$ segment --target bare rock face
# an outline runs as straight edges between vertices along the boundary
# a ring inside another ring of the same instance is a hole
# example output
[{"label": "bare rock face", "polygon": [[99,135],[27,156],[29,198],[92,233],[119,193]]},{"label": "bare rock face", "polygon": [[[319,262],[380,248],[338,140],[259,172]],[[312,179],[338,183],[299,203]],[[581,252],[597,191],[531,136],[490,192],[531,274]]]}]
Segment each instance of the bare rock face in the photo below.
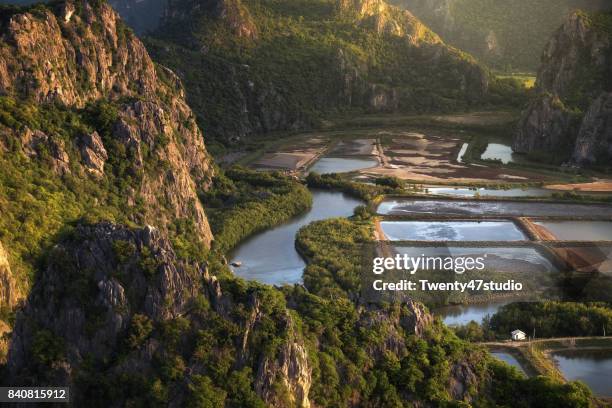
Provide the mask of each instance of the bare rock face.
[{"label": "bare rock face", "polygon": [[143,175],[130,190],[122,193],[128,205],[144,201],[147,206],[143,221],[164,229],[177,218],[188,218],[194,221],[199,236],[206,245],[210,244],[212,236],[205,213],[196,193],[196,189],[207,190],[212,177],[212,165],[194,115],[186,103],[183,87],[177,76],[167,68],[154,65],[142,43],[120,19],[115,11],[106,3],[68,0],[64,3],[53,4],[36,12],[18,12],[9,17],[1,35],[3,45],[0,49],[0,94],[8,95],[18,100],[29,99],[42,103],[58,103],[70,108],[80,108],[89,103],[109,102],[118,113],[110,125],[110,134],[102,134],[102,128],[69,141],[40,131],[27,129],[21,137],[24,153],[31,157],[51,160],[51,168],[60,175],[70,172],[71,164],[70,152],[75,151],[79,157],[73,157],[95,180],[105,176],[105,165],[113,152],[106,143],[112,138],[126,146],[129,159],[121,156],[118,160],[129,161],[131,173]]},{"label": "bare rock face", "polygon": [[347,13],[355,13],[362,18],[380,14],[386,11],[388,6],[384,1],[380,0],[338,0],[338,8],[340,12]]},{"label": "bare rock face", "polygon": [[567,144],[567,140],[571,138],[570,130],[571,128],[571,118],[570,113],[563,108],[562,103],[557,96],[549,95],[544,95],[532,102],[521,118],[513,142],[513,150],[520,153],[527,153],[537,151],[550,151],[558,149],[561,141]]},{"label": "bare rock face", "polygon": [[412,300],[407,303],[408,313],[402,316],[401,325],[409,332],[419,336],[423,335],[424,330],[433,323],[433,316],[428,312],[423,304]]},{"label": "bare rock face", "polygon": [[572,160],[576,163],[581,164],[609,164],[612,157],[612,93],[601,93],[603,94],[592,103],[583,120],[576,143]]},{"label": "bare rock face", "polygon": [[21,142],[24,152],[30,157],[34,157],[38,156],[38,148],[41,144],[45,144],[48,140],[48,136],[40,130],[33,131],[28,128],[25,128],[21,135]]},{"label": "bare rock face", "polygon": [[[287,313],[284,324],[287,331],[287,338],[273,357],[264,357],[260,360],[255,383],[255,390],[269,405],[276,407],[287,407],[296,406],[310,408],[309,393],[312,382],[312,371],[309,365],[307,352],[303,343],[296,334],[296,329],[290,315]],[[287,391],[290,401],[284,401],[278,391],[278,382]]]},{"label": "bare rock face", "polygon": [[456,0],[392,0],[390,3],[402,8],[409,10],[420,18],[424,19],[429,26],[436,32],[444,36],[450,35],[455,28],[455,19],[452,12],[452,7]]},{"label": "bare rock face", "polygon": [[[178,260],[170,244],[160,231],[152,227],[135,230],[104,223],[91,226],[79,226],[71,237],[54,248],[46,268],[32,290],[25,306],[18,314],[14,328],[8,362],[10,377],[15,381],[24,380],[30,365],[36,362],[30,351],[43,335],[47,339],[61,339],[63,355],[56,356],[47,378],[57,380],[59,384],[70,384],[75,370],[88,358],[100,361],[110,358],[121,345],[119,342],[137,312],[155,323],[185,314],[190,300],[198,293],[205,268],[197,264],[188,264]],[[151,360],[138,360],[138,367],[148,367]]]},{"label": "bare rock face", "polygon": [[397,90],[392,88],[391,89],[381,86],[372,84],[370,87],[369,98],[369,102],[370,108],[374,111],[393,111],[397,110],[399,103],[399,95]]},{"label": "bare rock face", "polygon": [[7,254],[0,241],[0,307],[6,307],[10,308],[14,306],[18,298],[16,289]]},{"label": "bare rock face", "polygon": [[385,335],[380,343],[370,344],[367,352],[376,360],[382,359],[388,351],[400,358],[410,352],[405,343],[405,334],[414,335],[422,337],[425,331],[433,322],[433,316],[428,312],[423,304],[411,300],[400,305],[397,310],[392,311],[380,308],[373,304],[360,308],[360,314],[359,325],[369,329],[374,328],[384,328]]},{"label": "bare rock face", "polygon": [[470,392],[470,388],[477,387],[480,381],[475,372],[474,367],[465,361],[457,362],[451,367],[451,372],[449,378],[449,393],[454,400],[465,401],[471,402]]},{"label": "bare rock face", "polygon": [[[200,235],[205,242],[210,242],[212,236],[206,215],[196,192],[197,188],[207,189],[211,180],[211,169],[203,141],[188,107],[183,101],[176,100],[172,109],[165,110],[156,103],[139,101],[125,107],[120,113],[120,118],[115,126],[114,134],[132,151],[136,167],[144,168],[146,159],[143,155],[143,147],[146,146],[149,151],[156,150],[157,160],[162,166],[151,172],[146,172],[137,195],[146,202],[146,219],[157,220],[156,224],[166,225],[171,222],[171,218],[190,218],[194,221]],[[160,146],[159,136],[173,134],[176,139],[190,142],[181,145],[174,140],[169,140],[165,146]],[[160,211],[159,202],[164,202],[171,212]],[[185,125],[182,119],[186,117],[192,119]]]},{"label": "bare rock face", "polygon": [[108,156],[107,152],[97,131],[95,131],[89,134],[84,134],[81,138],[81,146],[80,150],[83,163],[88,171],[98,177],[102,177],[104,174],[104,166]]},{"label": "bare rock face", "polygon": [[26,12],[12,16],[2,34],[2,42],[10,46],[0,49],[0,93],[24,95],[39,102],[59,102],[80,107],[89,101],[94,101],[104,97],[118,97],[132,95],[152,95],[157,88],[155,70],[142,43],[132,35],[109,5],[104,4],[94,7],[88,2],[78,2],[84,8],[77,14],[75,4],[69,1],[60,6],[55,15],[49,9],[36,14]]},{"label": "bare rock face", "polygon": [[553,36],[544,49],[542,56],[542,64],[538,72],[536,86],[539,90],[565,97],[576,79],[580,79],[582,64],[590,64],[594,70],[601,68],[605,68],[609,57],[607,53],[610,47],[610,40],[608,34],[595,28],[589,16],[581,12],[575,12],[570,15],[565,22]]},{"label": "bare rock face", "polygon": [[523,153],[554,153],[571,161],[575,164],[603,164],[612,157],[610,153],[609,98],[609,78],[612,72],[612,38],[606,30],[602,30],[594,20],[601,17],[587,15],[582,12],[575,12],[570,15],[566,21],[552,37],[542,54],[542,65],[537,75],[536,88],[540,94],[523,113],[514,137],[513,150]]},{"label": "bare rock face", "polygon": [[70,157],[66,151],[66,147],[63,140],[51,137],[38,130],[33,131],[26,127],[24,131],[20,135],[21,142],[24,152],[28,157],[42,159],[49,161],[52,168],[56,174],[62,175],[70,173]]}]

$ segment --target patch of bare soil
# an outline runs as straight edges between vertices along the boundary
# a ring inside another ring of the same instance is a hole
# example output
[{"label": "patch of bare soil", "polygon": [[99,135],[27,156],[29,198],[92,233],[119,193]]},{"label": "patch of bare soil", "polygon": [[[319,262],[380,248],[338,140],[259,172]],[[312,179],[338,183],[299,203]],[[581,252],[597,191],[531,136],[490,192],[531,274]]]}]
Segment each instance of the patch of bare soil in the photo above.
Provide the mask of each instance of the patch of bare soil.
[{"label": "patch of bare soil", "polygon": [[376,168],[363,170],[362,174],[374,177],[379,176],[393,176],[406,180],[437,183],[450,181],[469,183],[495,181],[501,182],[516,181],[541,181],[544,177],[527,171],[472,164],[457,163],[457,157],[464,142],[463,139],[451,136],[435,134],[425,134],[413,132],[399,132],[395,133],[385,132],[387,142],[380,156],[382,165]]},{"label": "patch of bare soil", "polygon": [[447,115],[435,116],[434,120],[441,122],[443,122],[466,125],[484,125],[482,126],[502,124],[512,122],[514,119],[514,115],[510,112],[473,112],[471,113],[452,115]]},{"label": "patch of bare soil", "polygon": [[564,184],[549,185],[544,187],[549,189],[563,191],[571,191],[594,192],[612,192],[612,180],[599,180],[599,181],[588,183]]},{"label": "patch of bare soil", "polygon": [[574,247],[564,247],[554,248],[553,251],[571,267],[573,271],[591,273],[598,272],[607,274],[612,272],[612,261],[610,252],[610,248],[596,246]]},{"label": "patch of bare soil", "polygon": [[258,160],[251,165],[257,169],[262,169],[294,171],[298,171],[306,167],[320,156],[327,149],[328,140],[320,137],[314,137],[310,139],[300,140],[288,145],[281,147],[279,151],[265,154]]},{"label": "patch of bare soil", "polygon": [[303,153],[270,153],[265,155],[259,160],[254,163],[255,167],[263,169],[275,169],[296,170],[301,167],[302,167],[314,157],[314,152],[305,152]]},{"label": "patch of bare soil", "polygon": [[365,156],[372,155],[376,154],[376,139],[367,138],[369,139],[364,139],[342,140],[329,152],[329,156],[354,156],[352,155]]},{"label": "patch of bare soil", "polygon": [[532,229],[538,237],[541,240],[545,240],[552,241],[557,240],[557,237],[549,230],[545,227],[541,225],[531,222],[529,224]]}]

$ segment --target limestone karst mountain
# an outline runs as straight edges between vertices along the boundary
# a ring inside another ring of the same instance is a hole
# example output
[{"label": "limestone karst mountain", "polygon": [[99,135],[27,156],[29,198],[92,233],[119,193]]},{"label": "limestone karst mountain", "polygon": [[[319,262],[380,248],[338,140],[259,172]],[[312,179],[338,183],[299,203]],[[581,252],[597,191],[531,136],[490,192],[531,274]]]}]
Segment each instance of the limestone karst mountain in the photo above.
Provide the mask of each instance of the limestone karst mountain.
[{"label": "limestone karst mountain", "polygon": [[327,0],[295,3],[290,0],[268,3],[245,0],[210,0],[203,2],[187,0],[173,0],[159,29],[148,38],[147,45],[154,57],[176,71],[188,88],[188,99],[206,130],[216,139],[224,143],[271,131],[314,127],[326,116],[351,109],[367,112],[417,112],[461,109],[484,102],[490,84],[488,73],[470,56],[443,43],[440,38],[409,12],[393,7],[382,0],[370,1],[339,1]]},{"label": "limestone karst mountain", "polygon": [[178,224],[201,244],[209,245],[212,238],[206,215],[196,193],[208,188],[213,172],[203,137],[185,100],[181,83],[169,69],[153,63],[143,45],[106,3],[69,2],[38,5],[23,9],[7,8],[2,11],[0,55],[0,102],[2,113],[0,124],[0,159],[2,163],[4,189],[0,198],[3,209],[2,224],[4,249],[17,261],[11,268],[12,273],[19,276],[17,286],[24,289],[31,283],[33,266],[40,249],[62,228],[63,223],[81,217],[108,218],[137,223],[150,223],[165,231],[176,233]]},{"label": "limestone karst mountain", "polygon": [[612,157],[612,112],[611,108],[612,74],[612,32],[610,28],[611,15],[607,13],[591,13],[577,12],[572,14],[551,39],[545,48],[542,58],[542,65],[538,73],[536,88],[538,95],[523,114],[516,133],[513,147],[515,151],[534,154],[545,153],[557,161],[568,161],[580,165],[594,165],[607,167]]}]

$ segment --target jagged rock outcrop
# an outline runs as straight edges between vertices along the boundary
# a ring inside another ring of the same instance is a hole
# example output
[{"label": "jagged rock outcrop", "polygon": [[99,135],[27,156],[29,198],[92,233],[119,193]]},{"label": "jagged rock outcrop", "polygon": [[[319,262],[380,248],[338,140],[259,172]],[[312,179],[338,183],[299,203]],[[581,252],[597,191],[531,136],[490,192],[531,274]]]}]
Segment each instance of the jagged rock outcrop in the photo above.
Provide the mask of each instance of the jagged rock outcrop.
[{"label": "jagged rock outcrop", "polygon": [[401,36],[407,38],[412,44],[416,44],[423,40],[432,41],[439,41],[436,35],[432,33],[429,29],[411,14],[407,11],[403,11],[391,6],[383,0],[339,0],[337,5],[339,13],[346,16],[352,16],[360,20],[362,24],[368,24],[374,28],[377,33],[395,36]]},{"label": "jagged rock outcrop", "polygon": [[572,157],[572,161],[583,164],[593,164],[604,163],[612,157],[612,93],[607,92],[599,96],[590,106],[582,122]]},{"label": "jagged rock outcrop", "polygon": [[[609,59],[610,36],[606,31],[599,28],[592,18],[601,18],[597,15],[592,16],[580,11],[572,13],[552,37],[546,46],[542,54],[542,64],[538,72],[536,88],[564,97],[572,91],[571,87],[578,81],[583,80],[587,81],[591,78],[584,78],[584,73],[581,69],[585,63],[592,65],[593,70],[592,74],[596,74],[598,70],[607,70]],[[602,83],[595,86],[601,87]]]},{"label": "jagged rock outcrop", "polygon": [[391,352],[399,358],[409,353],[405,343],[405,334],[422,337],[425,331],[433,322],[433,316],[428,312],[423,304],[411,300],[401,305],[397,311],[393,312],[379,307],[372,304],[361,309],[359,324],[365,328],[384,327],[385,336],[382,343],[378,344],[369,344],[368,354],[377,360],[382,359],[386,352]]},{"label": "jagged rock outcrop", "polygon": [[[13,384],[38,384],[42,382],[71,386],[75,404],[82,403],[87,387],[78,381],[94,366],[99,370],[88,374],[103,378],[155,378],[166,360],[180,358],[181,375],[173,380],[171,403],[183,407],[188,385],[202,374],[212,355],[203,360],[194,351],[192,341],[204,330],[213,327],[236,327],[236,332],[214,341],[225,345],[227,351],[237,357],[234,364],[237,370],[247,366],[253,373],[253,391],[271,406],[310,406],[309,393],[312,381],[312,374],[304,341],[292,316],[284,307],[270,311],[270,305],[264,305],[256,293],[251,293],[247,301],[237,299],[223,291],[216,277],[211,275],[205,265],[179,258],[164,232],[150,226],[134,229],[109,223],[79,224],[72,234],[58,243],[47,257],[46,265],[29,295],[23,309],[17,313],[7,362],[8,376],[3,382]],[[262,348],[270,346],[260,332],[269,333],[271,323],[276,326],[273,332],[282,333],[283,341],[267,351]],[[183,321],[181,338],[169,339],[165,329],[172,321]],[[116,395],[108,404],[122,407],[127,402]],[[201,345],[206,351],[212,347],[209,339]]]},{"label": "jagged rock outcrop", "polygon": [[143,45],[120,20],[112,8],[104,3],[98,7],[93,7],[89,2],[78,3],[83,5],[81,13],[77,13],[75,3],[68,1],[57,5],[55,11],[47,10],[35,14],[28,12],[15,14],[10,18],[1,35],[2,43],[0,50],[0,94],[15,94],[41,102],[60,102],[66,105],[81,107],[86,103],[104,98],[116,98],[132,96],[152,97],[158,88],[155,70]]},{"label": "jagged rock outcrop", "polygon": [[49,161],[52,168],[57,175],[64,175],[70,172],[70,158],[65,148],[65,144],[63,140],[50,137],[42,131],[38,130],[33,131],[26,127],[19,135],[20,140],[25,154],[31,158],[45,159]]},{"label": "jagged rock outcrop", "polygon": [[563,105],[558,96],[548,94],[534,100],[522,117],[513,141],[513,149],[518,152],[554,151],[563,146],[568,149],[571,145],[571,131],[572,118],[570,113],[562,107]]},{"label": "jagged rock outcrop", "polygon": [[[60,342],[64,345],[61,355],[56,355],[47,375],[49,380],[54,379],[60,384],[69,384],[73,382],[72,373],[88,358],[98,361],[109,360],[120,346],[120,342],[135,314],[144,315],[153,322],[159,322],[185,314],[190,301],[198,293],[205,271],[203,266],[179,261],[168,241],[159,230],[149,226],[136,231],[106,223],[90,226],[79,226],[71,237],[53,249],[46,267],[30,293],[25,307],[18,314],[13,332],[8,361],[8,369],[13,382],[27,381],[28,367],[37,364],[37,356],[32,356],[32,349],[43,335],[51,345]],[[150,366],[151,361],[140,361],[139,367]]]},{"label": "jagged rock outcrop", "polygon": [[[71,109],[103,105],[105,129],[97,128],[68,139],[64,136],[27,128],[19,136],[25,154],[34,159],[40,159],[42,150],[53,169],[60,175],[70,173],[75,166],[80,166],[79,174],[91,174],[96,180],[105,176],[107,162],[113,159],[129,162],[129,170],[135,183],[121,193],[126,205],[133,207],[139,202],[146,204],[143,217],[133,221],[150,223],[164,229],[177,219],[193,219],[196,233],[205,244],[209,245],[213,237],[196,190],[207,190],[212,177],[212,166],[194,115],[186,103],[181,81],[168,69],[154,64],[142,43],[120,19],[115,11],[106,3],[68,0],[35,11],[15,11],[7,16],[0,35],[0,93],[18,101],[27,100],[36,102],[43,108],[48,104],[59,104]],[[1,127],[0,138],[15,137],[13,129]],[[117,142],[125,147],[111,149]]]},{"label": "jagged rock outcrop", "polygon": [[601,22],[612,18],[609,13],[589,14],[577,12],[571,14],[563,25],[554,35],[546,47],[542,57],[542,65],[538,73],[536,88],[539,94],[523,114],[518,126],[513,145],[515,151],[523,153],[550,153],[579,165],[587,164],[606,165],[612,157],[609,142],[612,138],[611,128],[609,124],[609,93],[612,89],[609,79],[612,74],[612,35],[600,26]]},{"label": "jagged rock outcrop", "polygon": [[[291,316],[287,313],[282,324],[287,333],[287,337],[274,357],[264,356],[260,359],[255,381],[255,390],[266,402],[275,407],[296,406],[306,408],[310,407],[309,393],[312,382],[312,371],[309,365],[307,351],[303,342],[297,335],[296,328]],[[280,397],[278,390],[279,385],[283,387],[289,397],[289,401],[283,401]]]},{"label": "jagged rock outcrop", "polygon": [[[446,42],[475,56],[480,60],[495,65],[500,65],[500,60],[511,59],[512,55],[507,55],[501,40],[507,40],[503,37],[509,33],[500,33],[491,27],[467,26],[459,14],[466,6],[457,0],[389,0],[393,4],[403,9],[409,10],[431,27]],[[508,16],[499,15],[502,20]],[[489,7],[495,8],[497,6],[489,4]]]},{"label": "jagged rock outcrop", "polygon": [[423,335],[424,331],[433,321],[433,316],[426,310],[425,306],[421,303],[410,300],[407,304],[408,313],[401,316],[401,326],[410,333],[413,333],[418,336]]},{"label": "jagged rock outcrop", "polygon": [[5,307],[10,308],[14,306],[18,298],[14,280],[11,271],[8,255],[0,241],[0,307],[5,308]]},{"label": "jagged rock outcrop", "polygon": [[[164,107],[153,101],[137,101],[123,107],[119,114],[119,119],[114,125],[114,135],[132,151],[134,162],[137,168],[146,168],[145,146],[148,151],[155,150],[157,162],[167,167],[169,171],[155,171],[145,172],[142,182],[136,196],[142,198],[146,204],[147,220],[155,220],[156,225],[166,225],[174,219],[192,219],[202,240],[209,243],[212,237],[203,206],[197,196],[196,188],[207,189],[211,181],[210,159],[207,155],[203,139],[190,109],[182,99],[175,99],[170,107]],[[166,146],[160,147],[160,136],[164,137],[162,143]],[[164,203],[165,207],[159,208],[155,203]]]},{"label": "jagged rock outcrop", "polygon": [[445,36],[452,32],[455,23],[451,7],[456,0],[392,0],[388,3],[409,11],[424,21],[438,34]]},{"label": "jagged rock outcrop", "polygon": [[102,177],[104,174],[104,166],[108,156],[106,149],[105,149],[100,136],[97,131],[90,133],[85,133],[82,137],[80,143],[80,150],[83,162],[87,170],[98,177]]},{"label": "jagged rock outcrop", "polygon": [[449,379],[449,393],[454,400],[472,402],[471,392],[471,388],[477,388],[481,382],[476,373],[475,374],[476,368],[467,361],[461,361],[453,364],[450,371]]},{"label": "jagged rock outcrop", "polygon": [[447,35],[453,31],[455,24],[455,19],[452,12],[452,8],[457,0],[393,0],[391,3],[408,10],[428,22],[434,31],[441,35]]}]

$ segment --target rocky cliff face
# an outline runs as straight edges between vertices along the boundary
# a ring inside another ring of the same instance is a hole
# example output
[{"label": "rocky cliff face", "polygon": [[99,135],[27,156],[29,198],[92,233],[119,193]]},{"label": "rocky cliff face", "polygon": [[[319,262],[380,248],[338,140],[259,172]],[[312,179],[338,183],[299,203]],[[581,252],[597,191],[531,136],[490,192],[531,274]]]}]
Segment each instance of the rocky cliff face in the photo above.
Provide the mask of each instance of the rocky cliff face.
[{"label": "rocky cliff face", "polygon": [[15,304],[18,297],[16,292],[15,283],[11,271],[8,256],[0,241],[0,308],[12,308]]},{"label": "rocky cliff face", "polygon": [[296,332],[295,324],[288,312],[283,318],[282,323],[287,333],[287,339],[281,346],[274,357],[263,356],[259,360],[255,382],[255,390],[262,398],[273,406],[285,406],[288,402],[282,400],[277,390],[279,380],[282,387],[287,391],[289,397],[288,406],[310,407],[309,393],[312,382],[312,370],[309,365],[307,351],[303,341]]},{"label": "rocky cliff face", "polygon": [[570,159],[578,165],[590,164],[605,165],[610,157],[609,93],[611,85],[609,79],[612,72],[612,35],[600,25],[611,18],[609,14],[594,14],[590,15],[580,12],[572,14],[559,30],[554,35],[545,49],[542,58],[542,65],[538,73],[536,88],[540,95],[534,100],[523,114],[516,133],[513,146],[515,151],[524,153],[543,152],[556,152],[559,157]]},{"label": "rocky cliff face", "polygon": [[391,3],[403,9],[409,10],[426,23],[448,43],[470,53],[483,61],[495,66],[498,61],[504,58],[504,48],[499,39],[501,33],[487,27],[469,27],[464,25],[460,13],[466,6],[459,0],[390,0]]},{"label": "rocky cliff face", "polygon": [[558,96],[550,95],[543,95],[531,103],[527,111],[523,113],[522,117],[514,138],[513,145],[513,149],[518,152],[528,153],[531,152],[551,152],[567,150],[571,149],[572,143],[572,132],[574,127],[571,114],[563,108],[563,105]]},{"label": "rocky cliff face", "polygon": [[[71,384],[73,372],[89,357],[99,362],[110,358],[120,346],[121,336],[125,334],[136,313],[158,323],[186,313],[188,302],[196,295],[205,272],[198,264],[187,265],[178,261],[170,245],[154,227],[134,231],[108,224],[101,225],[79,227],[72,238],[54,249],[47,267],[32,290],[25,307],[19,314],[14,328],[8,362],[9,371],[15,382],[27,381],[28,368],[36,364],[37,357],[31,353],[41,335],[48,337],[49,343],[60,342],[64,345],[61,355],[48,356],[55,360],[47,376],[64,384]],[[138,364],[139,368],[150,366],[151,362],[142,360]],[[155,344],[145,346],[146,352],[155,352]]]},{"label": "rocky cliff face", "polygon": [[[19,139],[26,155],[35,161],[42,152],[50,154],[55,172],[61,176],[76,170],[99,180],[105,176],[107,162],[117,162],[129,157],[129,166],[135,182],[122,192],[127,206],[133,207],[139,202],[145,202],[143,217],[136,222],[148,222],[164,229],[177,219],[192,219],[202,242],[209,244],[212,237],[204,211],[196,193],[196,189],[207,189],[212,175],[210,161],[194,116],[186,103],[183,88],[178,78],[169,70],[153,63],[143,45],[109,5],[71,0],[30,11],[15,12],[6,18],[2,26],[0,52],[0,93],[17,101],[33,101],[43,108],[49,104],[59,104],[80,114],[83,108],[91,109],[101,103],[108,107],[104,112],[97,111],[104,122],[102,130],[98,123],[71,141],[28,125],[16,133],[15,126],[0,129],[4,140]],[[70,157],[73,150],[78,155]]]},{"label": "rocky cliff face", "polygon": [[[155,70],[142,43],[119,21],[115,12],[107,4],[95,9],[88,3],[77,3],[68,2],[57,5],[55,10],[45,10],[39,13],[15,13],[3,27],[2,35],[3,45],[0,52],[0,93],[5,94],[14,94],[42,102],[59,102],[69,106],[83,107],[85,103],[107,97],[112,98],[135,96],[153,97],[157,88]],[[76,5],[84,7],[77,14]]]},{"label": "rocky cliff face", "polygon": [[[72,235],[58,244],[49,255],[47,264],[16,320],[7,364],[10,384],[37,384],[42,381],[72,386],[76,403],[83,402],[90,389],[84,380],[89,374],[106,382],[138,376],[155,379],[166,360],[182,362],[172,369],[181,371],[169,379],[165,376],[172,403],[181,406],[186,403],[188,385],[195,381],[218,356],[203,354],[217,343],[226,345],[219,352],[235,355],[234,369],[250,368],[254,374],[253,390],[271,406],[310,406],[309,391],[312,379],[306,349],[294,322],[286,310],[270,311],[257,294],[251,294],[247,301],[240,300],[223,291],[217,279],[210,275],[205,265],[180,259],[162,231],[149,226],[139,229],[131,229],[108,223],[78,226]],[[286,340],[270,353],[263,352],[260,345],[262,328],[268,329],[273,323]],[[216,326],[230,331],[211,340],[205,332]],[[119,393],[109,402],[113,406],[121,406],[129,402],[129,397]],[[180,329],[180,337],[168,337],[168,330]],[[199,335],[204,343],[198,343]]]},{"label": "rocky cliff face", "polygon": [[453,32],[455,25],[455,19],[453,15],[452,8],[457,0],[394,0],[389,3],[410,11],[420,18],[427,22],[434,31],[439,34],[446,37]]},{"label": "rocky cliff face", "polygon": [[612,93],[606,93],[604,92],[592,103],[584,117],[578,135],[572,158],[575,163],[607,163],[612,156]]}]

